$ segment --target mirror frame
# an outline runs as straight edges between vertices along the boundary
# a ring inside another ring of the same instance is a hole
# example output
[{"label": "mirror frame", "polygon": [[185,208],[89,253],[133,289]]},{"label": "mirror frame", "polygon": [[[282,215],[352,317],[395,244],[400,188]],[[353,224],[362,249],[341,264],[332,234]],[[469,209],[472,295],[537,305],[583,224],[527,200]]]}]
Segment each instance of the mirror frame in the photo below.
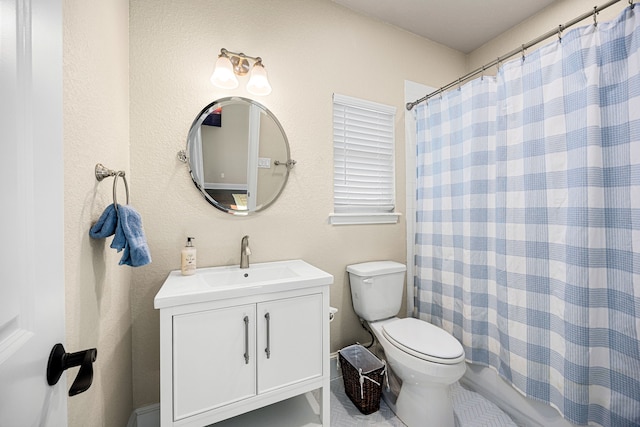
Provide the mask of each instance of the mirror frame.
[{"label": "mirror frame", "polygon": [[[216,208],[228,214],[239,216],[246,216],[263,210],[272,205],[279,197],[282,193],[288,181],[290,170],[296,162],[291,159],[289,142],[283,127],[275,115],[267,108],[263,105],[252,99],[238,96],[232,96],[217,99],[206,106],[199,112],[189,129],[184,157],[189,170],[189,174],[195,186],[207,201]],[[266,203],[253,210],[243,210],[233,209],[228,205],[223,204],[217,201],[206,192],[206,190],[199,185],[194,174],[189,155],[189,149],[192,142],[192,132],[197,125],[199,127],[208,115],[222,104],[231,101],[236,101],[256,106],[274,122],[282,135],[286,153],[286,160],[277,164],[283,166],[285,169],[282,181],[276,194]]]}]

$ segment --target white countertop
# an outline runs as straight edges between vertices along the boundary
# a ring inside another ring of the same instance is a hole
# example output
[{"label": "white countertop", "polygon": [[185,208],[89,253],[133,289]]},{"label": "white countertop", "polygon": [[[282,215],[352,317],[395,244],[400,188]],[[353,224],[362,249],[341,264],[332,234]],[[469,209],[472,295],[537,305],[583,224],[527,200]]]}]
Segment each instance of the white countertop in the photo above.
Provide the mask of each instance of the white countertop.
[{"label": "white countertop", "polygon": [[159,309],[180,305],[224,299],[241,297],[266,292],[277,292],[333,284],[333,276],[302,260],[287,260],[252,264],[248,269],[240,269],[239,265],[203,268],[197,269],[195,274],[190,276],[183,276],[179,270],[170,272],[166,280],[154,299],[154,308]]}]

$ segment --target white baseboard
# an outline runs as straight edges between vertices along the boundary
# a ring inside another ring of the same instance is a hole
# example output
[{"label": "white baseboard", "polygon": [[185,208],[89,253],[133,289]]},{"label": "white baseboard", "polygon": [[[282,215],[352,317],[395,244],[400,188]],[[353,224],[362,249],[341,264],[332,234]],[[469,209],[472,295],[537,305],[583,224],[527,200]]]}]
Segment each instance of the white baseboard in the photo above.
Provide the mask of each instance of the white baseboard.
[{"label": "white baseboard", "polygon": [[160,403],[149,405],[144,407],[135,409],[132,413],[128,422],[127,427],[160,427]]}]

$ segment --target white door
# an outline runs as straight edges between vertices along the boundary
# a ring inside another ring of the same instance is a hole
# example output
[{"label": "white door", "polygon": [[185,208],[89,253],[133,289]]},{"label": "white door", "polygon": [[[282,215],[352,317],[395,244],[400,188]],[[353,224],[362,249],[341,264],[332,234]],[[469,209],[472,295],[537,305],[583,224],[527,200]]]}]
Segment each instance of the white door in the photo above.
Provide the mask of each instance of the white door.
[{"label": "white door", "polygon": [[66,382],[63,377],[57,386],[47,385],[46,370],[48,356],[55,343],[64,342],[63,224],[62,98],[62,0],[0,0],[0,235],[2,239],[0,267],[0,427],[63,426],[67,424]]}]

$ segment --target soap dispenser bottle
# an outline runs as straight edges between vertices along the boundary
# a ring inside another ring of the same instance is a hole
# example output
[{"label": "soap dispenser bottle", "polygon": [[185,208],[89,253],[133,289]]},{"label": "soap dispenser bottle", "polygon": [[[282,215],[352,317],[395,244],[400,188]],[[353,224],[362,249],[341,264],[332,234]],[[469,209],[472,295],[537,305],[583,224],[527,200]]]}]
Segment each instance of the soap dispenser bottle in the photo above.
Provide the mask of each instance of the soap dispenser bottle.
[{"label": "soap dispenser bottle", "polygon": [[195,239],[192,237],[188,237],[186,245],[181,252],[181,273],[186,276],[195,274],[196,270],[196,249],[191,241]]}]

